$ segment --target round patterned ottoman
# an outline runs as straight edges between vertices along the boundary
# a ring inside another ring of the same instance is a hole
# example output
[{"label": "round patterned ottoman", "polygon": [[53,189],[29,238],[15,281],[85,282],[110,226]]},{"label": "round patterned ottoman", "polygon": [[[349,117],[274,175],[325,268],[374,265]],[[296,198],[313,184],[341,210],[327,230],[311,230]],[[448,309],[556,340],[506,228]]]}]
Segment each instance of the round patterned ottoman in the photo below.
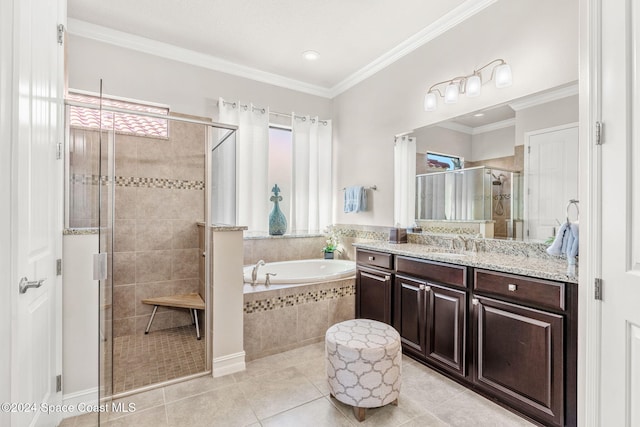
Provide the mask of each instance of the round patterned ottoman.
[{"label": "round patterned ottoman", "polygon": [[390,403],[397,405],[401,382],[401,345],[399,333],[392,327],[384,323],[367,319],[354,319],[335,324],[327,330],[325,339],[326,355],[326,366],[330,395],[341,402],[353,406],[354,415],[360,421],[365,420],[365,408],[379,407]]}]

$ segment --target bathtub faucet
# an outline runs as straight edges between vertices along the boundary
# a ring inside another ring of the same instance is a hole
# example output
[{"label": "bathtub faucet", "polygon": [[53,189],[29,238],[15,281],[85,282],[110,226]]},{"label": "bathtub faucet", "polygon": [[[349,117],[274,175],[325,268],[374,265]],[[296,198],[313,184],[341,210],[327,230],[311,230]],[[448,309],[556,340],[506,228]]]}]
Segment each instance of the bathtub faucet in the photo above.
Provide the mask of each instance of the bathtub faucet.
[{"label": "bathtub faucet", "polygon": [[258,270],[260,266],[265,265],[265,261],[263,260],[259,260],[253,268],[252,271],[252,275],[251,273],[252,280],[251,285],[254,286],[256,285],[257,279]]}]

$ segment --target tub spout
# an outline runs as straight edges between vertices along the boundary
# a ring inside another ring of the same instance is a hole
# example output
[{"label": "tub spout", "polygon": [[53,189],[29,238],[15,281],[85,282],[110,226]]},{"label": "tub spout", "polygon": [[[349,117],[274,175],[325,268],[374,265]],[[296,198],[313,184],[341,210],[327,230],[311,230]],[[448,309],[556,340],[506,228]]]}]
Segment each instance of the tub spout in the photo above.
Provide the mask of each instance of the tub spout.
[{"label": "tub spout", "polygon": [[254,267],[253,267],[251,276],[252,280],[251,285],[254,286],[256,285],[257,279],[258,270],[260,266],[265,265],[265,261],[263,260],[259,260]]}]

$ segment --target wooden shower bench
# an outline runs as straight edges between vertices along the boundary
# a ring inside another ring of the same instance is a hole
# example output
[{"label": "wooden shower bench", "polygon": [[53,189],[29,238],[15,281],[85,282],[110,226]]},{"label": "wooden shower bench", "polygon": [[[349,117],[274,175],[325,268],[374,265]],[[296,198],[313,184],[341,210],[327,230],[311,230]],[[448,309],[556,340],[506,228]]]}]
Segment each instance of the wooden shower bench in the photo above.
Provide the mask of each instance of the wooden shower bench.
[{"label": "wooden shower bench", "polygon": [[178,308],[185,308],[189,310],[196,328],[197,338],[199,341],[201,338],[197,314],[197,310],[205,310],[205,305],[203,299],[198,293],[189,293],[191,294],[176,295],[143,299],[142,303],[151,305],[155,305],[144,334],[148,334],[156,313],[159,306],[164,306]]}]

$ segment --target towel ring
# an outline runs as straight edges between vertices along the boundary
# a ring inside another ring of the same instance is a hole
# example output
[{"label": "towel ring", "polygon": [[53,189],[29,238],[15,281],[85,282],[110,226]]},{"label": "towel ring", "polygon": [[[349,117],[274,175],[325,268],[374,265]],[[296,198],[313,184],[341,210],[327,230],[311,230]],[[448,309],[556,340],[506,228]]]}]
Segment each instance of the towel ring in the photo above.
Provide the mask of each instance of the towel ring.
[{"label": "towel ring", "polygon": [[567,203],[566,212],[566,218],[567,222],[570,222],[569,215],[569,210],[571,206],[574,206],[576,210],[576,220],[580,219],[579,218],[579,209],[578,205],[579,201],[575,199],[570,199],[568,205]]}]

